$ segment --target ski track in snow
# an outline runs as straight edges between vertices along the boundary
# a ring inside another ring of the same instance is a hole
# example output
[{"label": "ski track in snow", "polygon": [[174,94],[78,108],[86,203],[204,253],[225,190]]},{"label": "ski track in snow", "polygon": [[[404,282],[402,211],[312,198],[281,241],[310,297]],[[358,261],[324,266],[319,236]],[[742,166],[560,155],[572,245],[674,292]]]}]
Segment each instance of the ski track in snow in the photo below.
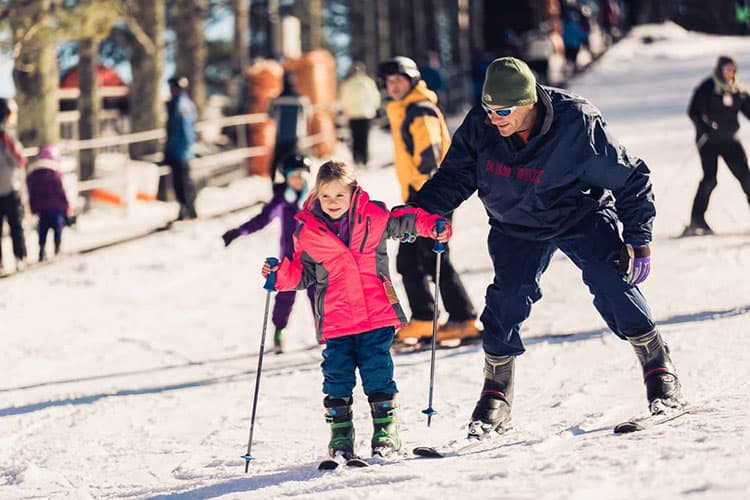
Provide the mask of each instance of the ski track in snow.
[{"label": "ski track in snow", "polygon": [[[258,207],[188,225],[89,254],[77,255],[0,282],[0,315],[4,347],[0,357],[0,498],[253,499],[381,499],[386,495],[408,498],[615,499],[746,499],[750,490],[747,398],[750,375],[750,280],[750,213],[740,189],[723,164],[707,216],[718,236],[676,240],[686,221],[701,172],[685,108],[693,88],[710,73],[719,54],[730,53],[738,59],[740,79],[750,80],[750,45],[745,38],[707,36],[666,25],[639,27],[570,86],[601,108],[614,135],[652,168],[657,204],[652,275],[642,287],[672,353],[688,400],[706,409],[642,432],[615,436],[613,425],[646,412],[645,394],[633,350],[609,332],[593,308],[579,271],[559,252],[541,281],[545,298],[536,305],[523,333],[527,351],[518,361],[512,431],[479,451],[442,459],[403,458],[361,469],[315,470],[328,442],[321,395],[320,347],[315,346],[309,304],[300,293],[288,327],[288,350],[283,356],[265,353],[249,474],[244,467],[265,297],[259,272],[263,259],[278,251],[278,225],[271,226],[224,249],[219,235],[258,211]],[[407,451],[418,445],[441,445],[461,437],[482,383],[481,345],[438,351],[433,407],[438,411],[429,429],[422,411],[427,405],[430,351],[395,356],[401,435]],[[456,212],[451,255],[477,308],[493,273],[486,249],[486,214],[474,196]],[[394,206],[400,202],[392,167],[361,170],[361,182],[373,197]],[[355,389],[354,417],[358,452],[368,457],[371,428],[368,405],[359,388]],[[373,165],[385,164],[392,152],[389,134],[373,129]],[[741,117],[743,143],[750,148],[750,123]],[[655,44],[640,43],[645,34],[654,35]],[[394,283],[401,292],[400,278],[392,265]],[[389,253],[393,259],[397,244],[389,242]]]}]

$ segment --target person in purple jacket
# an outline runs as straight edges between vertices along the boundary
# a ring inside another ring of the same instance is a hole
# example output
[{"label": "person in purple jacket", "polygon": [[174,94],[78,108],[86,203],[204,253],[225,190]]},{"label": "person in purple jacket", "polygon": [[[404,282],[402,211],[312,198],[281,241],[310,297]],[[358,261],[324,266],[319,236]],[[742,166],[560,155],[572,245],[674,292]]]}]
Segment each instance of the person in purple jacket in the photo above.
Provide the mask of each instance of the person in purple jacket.
[{"label": "person in purple jacket", "polygon": [[[310,171],[311,161],[305,156],[298,154],[292,154],[284,159],[279,167],[284,177],[284,183],[275,184],[273,188],[273,196],[269,203],[265,205],[259,214],[236,228],[229,229],[222,236],[225,246],[229,246],[237,237],[251,234],[263,228],[273,220],[278,218],[281,224],[280,251],[279,258],[292,257],[294,251],[293,242],[293,236],[298,224],[295,217],[299,212],[308,193],[306,177]],[[296,295],[296,291],[284,291],[277,294],[272,315],[272,321],[275,327],[274,338],[275,353],[280,354],[284,351],[284,334]],[[314,301],[313,286],[306,291],[312,307]],[[323,343],[321,338],[317,338],[318,343]]]},{"label": "person in purple jacket", "polygon": [[30,208],[33,213],[38,215],[39,261],[44,261],[46,257],[45,249],[47,234],[51,228],[54,234],[54,252],[57,256],[60,251],[63,230],[65,226],[69,203],[63,185],[62,176],[59,170],[60,153],[58,148],[53,145],[44,145],[35,161],[29,166],[27,174],[27,183]]}]

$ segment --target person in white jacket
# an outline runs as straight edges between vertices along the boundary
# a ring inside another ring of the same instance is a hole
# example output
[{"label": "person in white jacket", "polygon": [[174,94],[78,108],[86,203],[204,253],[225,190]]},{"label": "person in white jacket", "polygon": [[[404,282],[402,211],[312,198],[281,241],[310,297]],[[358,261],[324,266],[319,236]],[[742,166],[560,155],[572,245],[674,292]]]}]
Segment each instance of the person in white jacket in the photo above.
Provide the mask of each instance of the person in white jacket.
[{"label": "person in white jacket", "polygon": [[340,87],[340,98],[342,110],[349,122],[352,141],[352,151],[354,163],[360,165],[366,165],[369,159],[368,142],[371,121],[376,115],[381,103],[381,95],[374,80],[367,75],[365,65],[356,61],[352,66],[345,80]]}]

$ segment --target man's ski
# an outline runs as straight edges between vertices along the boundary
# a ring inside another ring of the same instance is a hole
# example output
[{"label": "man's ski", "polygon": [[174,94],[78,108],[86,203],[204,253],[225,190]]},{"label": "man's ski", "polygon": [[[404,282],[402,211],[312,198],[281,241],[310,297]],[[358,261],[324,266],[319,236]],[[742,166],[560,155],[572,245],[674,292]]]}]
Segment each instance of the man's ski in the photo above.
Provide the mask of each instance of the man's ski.
[{"label": "man's ski", "polygon": [[420,446],[415,447],[412,451],[416,457],[427,458],[443,458],[453,456],[460,456],[473,451],[479,451],[488,445],[496,444],[497,440],[501,437],[506,435],[512,428],[509,422],[495,431],[485,434],[481,438],[473,437],[469,437],[453,440],[440,447]]},{"label": "man's ski", "polygon": [[642,431],[658,425],[666,423],[688,414],[697,412],[699,408],[692,406],[684,406],[683,408],[670,411],[665,413],[633,418],[615,425],[612,431],[616,434],[621,434]]}]

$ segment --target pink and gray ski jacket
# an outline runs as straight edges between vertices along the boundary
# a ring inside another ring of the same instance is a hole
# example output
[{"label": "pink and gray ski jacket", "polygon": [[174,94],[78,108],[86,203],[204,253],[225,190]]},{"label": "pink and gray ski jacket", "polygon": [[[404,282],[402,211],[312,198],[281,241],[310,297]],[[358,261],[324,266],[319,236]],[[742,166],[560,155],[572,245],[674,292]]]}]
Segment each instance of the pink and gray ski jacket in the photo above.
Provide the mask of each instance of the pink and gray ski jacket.
[{"label": "pink and gray ski jacket", "polygon": [[326,221],[317,201],[307,200],[303,209],[297,216],[300,224],[295,235],[295,251],[293,257],[283,259],[277,272],[275,286],[278,291],[303,289],[315,283],[315,318],[317,331],[325,339],[362,333],[378,328],[403,325],[406,320],[391,282],[386,245],[387,238],[400,238],[410,233],[428,237],[440,217],[416,208],[401,208],[390,212],[382,202],[370,201],[368,194],[359,187],[353,193],[348,215],[348,244],[342,241]]}]

